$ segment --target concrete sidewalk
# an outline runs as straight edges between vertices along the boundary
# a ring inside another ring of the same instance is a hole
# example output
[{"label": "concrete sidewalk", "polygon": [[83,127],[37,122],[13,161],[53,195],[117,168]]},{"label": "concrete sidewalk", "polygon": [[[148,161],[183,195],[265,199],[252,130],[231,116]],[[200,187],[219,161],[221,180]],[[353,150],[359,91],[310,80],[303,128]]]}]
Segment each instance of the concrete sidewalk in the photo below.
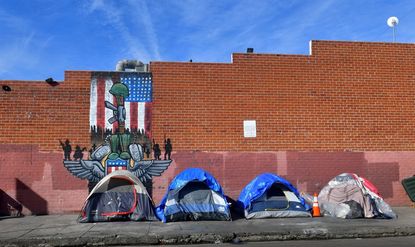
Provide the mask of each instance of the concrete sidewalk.
[{"label": "concrete sidewalk", "polygon": [[364,238],[415,235],[415,208],[393,208],[398,215],[398,219],[394,220],[368,219],[355,219],[351,220],[339,219],[329,217],[313,218],[258,219],[252,220],[239,219],[231,222],[215,221],[165,223],[157,222],[121,222],[99,223],[76,223],[77,215],[64,215],[30,216],[19,218],[0,218],[0,246],[8,245],[27,246],[39,245],[44,246],[69,246],[98,245],[139,245],[162,244],[210,243],[279,240],[314,239],[354,238]]}]

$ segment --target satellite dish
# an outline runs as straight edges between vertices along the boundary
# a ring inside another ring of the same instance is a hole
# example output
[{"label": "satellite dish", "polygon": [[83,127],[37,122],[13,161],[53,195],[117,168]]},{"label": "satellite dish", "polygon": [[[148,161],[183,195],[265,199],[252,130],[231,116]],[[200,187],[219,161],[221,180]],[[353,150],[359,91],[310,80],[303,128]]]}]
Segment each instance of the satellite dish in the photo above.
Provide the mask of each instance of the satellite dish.
[{"label": "satellite dish", "polygon": [[397,17],[393,16],[391,17],[389,17],[387,21],[387,25],[393,29],[393,42],[395,42],[395,38],[396,34],[395,33],[395,29],[399,22],[399,19]]},{"label": "satellite dish", "polygon": [[398,26],[399,20],[397,17],[393,16],[391,17],[389,17],[387,21],[387,24],[388,26],[394,28],[397,24]]}]

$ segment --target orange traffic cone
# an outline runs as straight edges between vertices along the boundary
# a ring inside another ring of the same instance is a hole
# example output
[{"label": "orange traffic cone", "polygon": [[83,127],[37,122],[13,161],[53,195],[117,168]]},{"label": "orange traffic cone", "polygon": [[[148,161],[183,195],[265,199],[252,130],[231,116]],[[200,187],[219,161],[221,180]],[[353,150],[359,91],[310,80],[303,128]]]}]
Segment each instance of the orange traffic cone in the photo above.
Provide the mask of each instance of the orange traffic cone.
[{"label": "orange traffic cone", "polygon": [[312,214],[313,217],[321,217],[320,209],[319,206],[317,197],[317,193],[314,193],[313,203]]}]

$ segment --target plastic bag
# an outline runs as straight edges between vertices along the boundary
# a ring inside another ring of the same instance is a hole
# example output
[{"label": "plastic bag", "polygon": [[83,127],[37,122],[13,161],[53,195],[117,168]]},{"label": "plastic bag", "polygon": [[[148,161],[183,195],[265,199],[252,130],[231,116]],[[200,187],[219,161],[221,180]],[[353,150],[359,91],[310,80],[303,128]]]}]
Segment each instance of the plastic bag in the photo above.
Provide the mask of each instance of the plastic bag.
[{"label": "plastic bag", "polygon": [[346,204],[350,207],[350,212],[346,215],[346,219],[364,218],[365,217],[363,207],[357,202],[353,200],[349,200],[351,201],[347,201],[343,203]]},{"label": "plastic bag", "polygon": [[320,209],[321,207],[324,216],[330,216],[340,218],[346,218],[346,217],[350,212],[350,206],[346,204],[342,203],[337,203],[325,202],[320,204]]}]

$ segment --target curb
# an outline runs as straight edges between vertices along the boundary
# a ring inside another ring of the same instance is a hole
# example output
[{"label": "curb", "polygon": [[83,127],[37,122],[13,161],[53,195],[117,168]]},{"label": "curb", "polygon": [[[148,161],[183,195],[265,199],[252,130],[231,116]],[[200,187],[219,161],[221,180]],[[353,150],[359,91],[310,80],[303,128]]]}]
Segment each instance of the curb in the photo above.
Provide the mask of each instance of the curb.
[{"label": "curb", "polygon": [[275,232],[245,233],[211,233],[172,235],[156,235],[152,234],[135,237],[123,235],[87,236],[87,235],[76,238],[64,238],[58,236],[54,237],[19,239],[0,240],[0,245],[9,247],[16,246],[40,246],[44,247],[53,246],[89,246],[138,245],[155,245],[162,244],[166,245],[189,244],[209,244],[232,243],[250,242],[273,241],[302,240],[319,240],[336,239],[359,238],[397,237],[402,236],[411,236],[415,235],[415,226],[413,227],[403,227],[393,228],[381,227],[361,228],[357,233],[356,229],[351,230],[341,229],[331,230],[324,228],[312,228],[300,230],[290,230]]}]

